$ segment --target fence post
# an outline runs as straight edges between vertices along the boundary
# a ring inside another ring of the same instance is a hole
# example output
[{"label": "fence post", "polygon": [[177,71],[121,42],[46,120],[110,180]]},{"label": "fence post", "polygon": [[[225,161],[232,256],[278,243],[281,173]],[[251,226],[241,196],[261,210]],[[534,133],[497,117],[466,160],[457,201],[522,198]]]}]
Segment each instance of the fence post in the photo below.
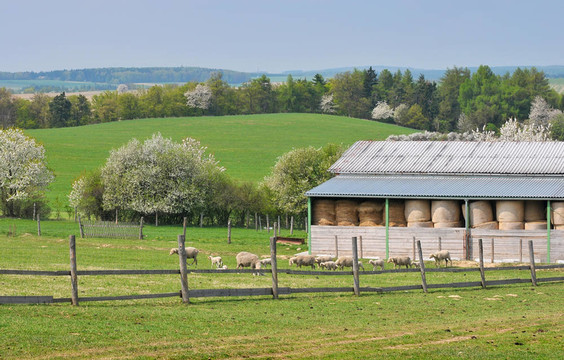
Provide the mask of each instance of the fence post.
[{"label": "fence post", "polygon": [[480,270],[481,282],[482,288],[486,288],[485,274],[484,269],[483,250],[483,245],[481,237],[479,240],[479,262]]},{"label": "fence post", "polygon": [[186,233],[187,221],[187,217],[184,217],[183,220],[183,235],[186,239]]},{"label": "fence post", "polygon": [[83,226],[81,222],[81,218],[79,214],[78,217],[79,229],[81,238],[84,238],[84,233]]},{"label": "fence post", "polygon": [[279,215],[277,219],[278,220],[277,223],[277,229],[275,226],[275,236],[276,234],[276,230],[279,237],[280,233],[280,230],[281,220]]},{"label": "fence post", "polygon": [[522,248],[523,244],[522,239],[519,239],[519,249],[520,263],[524,262],[523,261],[523,246]]},{"label": "fence post", "polygon": [[277,260],[276,255],[277,251],[276,246],[276,236],[270,238],[271,262],[272,284],[272,289],[273,297],[274,299],[278,299],[278,288],[277,265]]},{"label": "fence post", "polygon": [[37,214],[37,222],[38,236],[41,236],[41,231],[40,216],[41,215]]},{"label": "fence post", "polygon": [[360,257],[361,259],[364,258],[363,253],[363,240],[362,236],[359,236],[360,253]]},{"label": "fence post", "polygon": [[290,221],[290,235],[293,235],[294,221],[294,217],[292,214]]},{"label": "fence post", "polygon": [[257,213],[256,211],[254,216],[255,224],[255,230],[258,231],[258,224]]},{"label": "fence post", "polygon": [[417,240],[417,244],[419,259],[422,282],[422,287],[424,292],[427,293],[427,287],[425,269],[425,265],[423,260],[421,244],[420,240]]},{"label": "fence post", "polygon": [[417,260],[416,253],[416,240],[414,235],[412,238],[412,245],[413,257],[414,261]]},{"label": "fence post", "polygon": [[262,221],[260,215],[258,219],[259,223],[259,228],[261,232],[262,230]]},{"label": "fence post", "polygon": [[357,297],[358,296],[360,295],[359,282],[359,267],[358,263],[357,242],[357,237],[352,237],[352,242],[353,264],[353,271],[354,289],[354,293]]},{"label": "fence post", "polygon": [[438,250],[441,251],[442,249],[442,238],[440,237],[438,237]]},{"label": "fence post", "polygon": [[185,249],[185,239],[184,235],[178,235],[179,263],[180,267],[181,287],[181,294],[183,303],[189,303],[189,292],[187,276],[186,252]]},{"label": "fence post", "polygon": [[231,221],[229,218],[228,223],[228,244],[231,244]]},{"label": "fence post", "polygon": [[530,240],[528,242],[529,246],[530,262],[531,277],[532,283],[533,286],[537,286],[536,273],[535,262],[534,255],[533,242],[534,241]]},{"label": "fence post", "polygon": [[492,238],[491,241],[491,263],[494,263],[494,238]]},{"label": "fence post", "polygon": [[[33,215],[32,219],[36,219],[36,204],[34,201],[33,208]],[[76,217],[75,215],[75,219],[76,221]],[[76,211],[76,206],[75,209]]]},{"label": "fence post", "polygon": [[69,239],[70,255],[70,264],[71,286],[71,301],[72,305],[77,306],[79,305],[78,294],[77,267],[76,258],[76,248],[75,235],[70,235]]},{"label": "fence post", "polygon": [[270,215],[266,214],[266,221],[267,233],[270,234],[269,218],[269,216]]},{"label": "fence post", "polygon": [[139,235],[139,239],[142,240],[143,238],[143,229],[144,219],[145,218],[141,217],[140,222]]},{"label": "fence post", "polygon": [[339,257],[338,242],[338,237],[339,236],[335,235],[335,257],[337,258]]}]

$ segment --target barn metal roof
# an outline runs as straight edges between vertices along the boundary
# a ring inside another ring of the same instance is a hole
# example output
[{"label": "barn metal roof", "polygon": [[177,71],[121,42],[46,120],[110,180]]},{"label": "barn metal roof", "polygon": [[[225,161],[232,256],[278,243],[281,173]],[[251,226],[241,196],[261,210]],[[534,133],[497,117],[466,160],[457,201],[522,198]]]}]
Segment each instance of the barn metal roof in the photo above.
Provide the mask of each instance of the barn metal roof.
[{"label": "barn metal roof", "polygon": [[330,171],[339,174],[462,174],[537,175],[559,175],[564,176],[564,142],[458,142],[436,141],[358,141],[350,147],[336,163],[331,166]]},{"label": "barn metal roof", "polygon": [[348,197],[407,198],[411,197],[418,198],[478,199],[564,199],[564,178],[551,176],[468,176],[400,175],[339,175],[312,189],[305,194],[309,197]]}]

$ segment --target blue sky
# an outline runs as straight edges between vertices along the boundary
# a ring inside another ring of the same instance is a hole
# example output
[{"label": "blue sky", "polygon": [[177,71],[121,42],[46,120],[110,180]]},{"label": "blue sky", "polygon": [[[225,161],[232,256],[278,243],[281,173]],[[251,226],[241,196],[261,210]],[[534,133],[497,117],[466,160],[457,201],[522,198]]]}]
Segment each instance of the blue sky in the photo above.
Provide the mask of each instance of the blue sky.
[{"label": "blue sky", "polygon": [[149,0],[102,0],[84,1],[76,0],[26,1],[0,0],[0,43],[2,47],[0,58],[0,71],[36,71],[101,67],[194,66],[248,71],[277,72],[287,70],[309,70],[368,65],[403,66],[431,69],[442,69],[454,66],[501,65],[564,65],[564,40],[562,24],[564,20],[564,1],[480,0],[467,1],[403,0],[384,1],[260,0],[207,1]]}]

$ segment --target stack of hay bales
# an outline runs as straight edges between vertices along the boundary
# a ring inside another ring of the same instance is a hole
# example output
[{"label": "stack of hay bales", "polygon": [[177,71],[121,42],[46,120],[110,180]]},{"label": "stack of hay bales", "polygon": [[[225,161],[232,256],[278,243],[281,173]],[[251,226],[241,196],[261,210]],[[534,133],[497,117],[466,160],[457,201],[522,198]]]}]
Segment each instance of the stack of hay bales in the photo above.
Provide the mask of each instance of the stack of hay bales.
[{"label": "stack of hay bales", "polygon": [[554,202],[551,204],[552,210],[551,222],[556,230],[564,230],[564,202]]},{"label": "stack of hay bales", "polygon": [[525,230],[543,230],[547,229],[546,212],[546,201],[525,201],[524,216],[525,225],[524,226]]},{"label": "stack of hay bales", "polygon": [[422,227],[429,228],[433,227],[433,223],[431,220],[431,204],[430,200],[405,200],[404,216],[407,221],[407,227]]},{"label": "stack of hay bales", "polygon": [[496,217],[499,224],[499,230],[512,230],[523,229],[524,227],[525,206],[523,200],[497,200],[496,203]]},{"label": "stack of hay bales", "polygon": [[334,200],[326,199],[319,199],[314,202],[312,218],[313,217],[313,225],[336,225],[335,202]]},{"label": "stack of hay bales", "polygon": [[405,208],[404,202],[401,200],[390,200],[388,205],[389,227],[406,227],[406,220],[404,212]]},{"label": "stack of hay bales", "polygon": [[[498,229],[498,222],[494,221],[494,217],[492,207],[490,201],[475,201],[469,203],[470,219],[470,226],[474,228],[483,229]],[[462,210],[464,218],[466,219],[466,215],[465,205],[462,205]]]},{"label": "stack of hay bales", "polygon": [[335,209],[337,225],[340,226],[358,226],[359,222],[357,207],[358,205],[356,201],[350,200],[337,200],[336,202]]},{"label": "stack of hay bales", "polygon": [[358,207],[359,226],[382,226],[383,220],[383,203],[375,201],[365,201],[360,203]]},{"label": "stack of hay bales", "polygon": [[431,202],[431,219],[433,223],[433,227],[438,228],[463,227],[463,224],[460,218],[460,209],[459,202],[454,200],[435,200]]}]

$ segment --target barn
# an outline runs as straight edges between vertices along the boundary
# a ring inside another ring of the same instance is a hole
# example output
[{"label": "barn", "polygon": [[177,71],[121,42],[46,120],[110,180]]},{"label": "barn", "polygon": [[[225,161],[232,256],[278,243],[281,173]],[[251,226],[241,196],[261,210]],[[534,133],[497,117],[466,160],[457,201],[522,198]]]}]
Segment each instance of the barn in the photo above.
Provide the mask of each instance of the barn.
[{"label": "barn", "polygon": [[421,240],[424,256],[439,249],[449,250],[454,259],[475,260],[478,255],[478,239],[482,239],[485,259],[494,262],[511,262],[528,261],[528,241],[533,239],[535,260],[541,262],[564,262],[564,142],[471,142],[421,141],[360,141],[353,144],[329,170],[335,177],[308,191],[309,249],[312,254],[351,255],[351,236],[359,239],[360,257],[386,257],[407,255],[415,258],[415,240]]}]

